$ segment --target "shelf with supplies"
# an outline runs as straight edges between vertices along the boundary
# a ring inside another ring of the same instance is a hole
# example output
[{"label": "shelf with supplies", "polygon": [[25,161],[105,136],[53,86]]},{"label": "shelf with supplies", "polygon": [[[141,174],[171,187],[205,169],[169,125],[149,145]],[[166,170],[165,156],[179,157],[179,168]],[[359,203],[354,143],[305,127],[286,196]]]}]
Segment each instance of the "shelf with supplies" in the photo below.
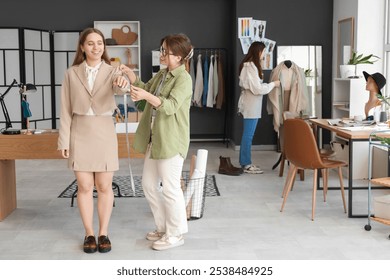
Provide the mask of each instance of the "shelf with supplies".
[{"label": "shelf with supplies", "polygon": [[[108,54],[111,60],[111,65],[118,66],[124,64],[134,71],[137,76],[141,77],[141,46],[140,21],[94,21],[94,27],[100,30],[103,34],[106,40],[106,46]],[[126,132],[125,116],[127,113],[127,127],[129,132],[134,132],[137,126],[142,113],[138,112],[134,103],[129,96],[116,95],[115,98],[118,109],[114,116],[116,120],[116,129],[117,133],[122,133]]]},{"label": "shelf with supplies", "polygon": [[106,46],[112,65],[116,65],[125,64],[134,71],[137,75],[141,77],[141,46],[140,25],[140,21],[94,21],[94,27],[100,30],[106,38]]},{"label": "shelf with supplies", "polygon": [[364,78],[357,78],[353,79],[349,78],[345,79],[341,78],[337,78],[333,80],[332,105],[332,118],[352,118],[355,116],[363,116],[365,103],[368,98],[365,88],[365,83],[366,83]]},{"label": "shelf with supplies", "polygon": [[[370,134],[369,143],[368,171],[368,178],[369,176],[368,185],[368,223],[364,227],[366,231],[370,231],[371,227],[370,220],[374,221],[390,226],[390,194],[380,196],[372,197],[372,185],[377,185],[381,186],[385,188],[390,188],[390,178],[388,173],[385,177],[374,178],[373,173],[374,169],[373,152],[375,147],[380,147],[386,150],[387,156],[387,162],[389,159],[389,149],[390,145],[388,140],[390,137],[390,129],[385,129],[387,130],[374,131]],[[374,216],[372,213],[371,209],[373,204]]]},{"label": "shelf with supplies", "polygon": [[[128,95],[117,95],[116,98],[117,108],[114,114],[116,131],[118,133],[126,133],[126,124],[129,133],[134,133],[137,128],[143,112],[137,111],[135,104]],[[127,106],[123,105],[126,104]]]},{"label": "shelf with supplies", "polygon": [[349,102],[343,101],[345,102],[338,101],[340,102],[334,102],[332,103],[333,107],[334,108],[338,110],[349,112],[350,110],[350,106]]}]

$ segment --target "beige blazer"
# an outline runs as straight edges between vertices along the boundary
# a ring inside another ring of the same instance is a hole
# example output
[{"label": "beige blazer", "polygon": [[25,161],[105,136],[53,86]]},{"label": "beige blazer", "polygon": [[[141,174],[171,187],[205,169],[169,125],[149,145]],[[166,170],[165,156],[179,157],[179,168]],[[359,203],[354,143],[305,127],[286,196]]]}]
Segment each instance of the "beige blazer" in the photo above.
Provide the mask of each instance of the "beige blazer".
[{"label": "beige blazer", "polygon": [[113,85],[113,82],[117,76],[122,75],[122,73],[119,69],[108,64],[103,61],[102,65],[100,67],[95,80],[94,85],[92,90],[89,89],[86,72],[86,61],[78,65],[72,66],[65,72],[65,76],[62,84],[61,91],[60,123],[58,145],[58,150],[69,149],[70,129],[73,114],[84,115],[88,112],[89,108],[92,108],[96,115],[100,115],[108,111],[115,110],[116,106],[114,97],[114,93],[123,94],[126,90]]},{"label": "beige blazer", "polygon": [[[288,107],[288,111],[293,113],[300,114],[300,112],[307,113],[309,102],[307,88],[303,69],[293,62],[290,68],[293,70],[293,75],[291,79],[291,84],[290,88],[291,92]],[[280,80],[282,85],[278,88],[274,88],[268,95],[267,110],[269,114],[273,114],[273,124],[275,132],[279,132],[279,128],[282,123],[283,125],[283,120],[282,116],[283,112],[283,102],[284,90],[283,86],[285,83],[285,79],[283,75],[282,69],[285,67],[284,62],[280,62],[272,71],[270,77],[270,81]]]}]

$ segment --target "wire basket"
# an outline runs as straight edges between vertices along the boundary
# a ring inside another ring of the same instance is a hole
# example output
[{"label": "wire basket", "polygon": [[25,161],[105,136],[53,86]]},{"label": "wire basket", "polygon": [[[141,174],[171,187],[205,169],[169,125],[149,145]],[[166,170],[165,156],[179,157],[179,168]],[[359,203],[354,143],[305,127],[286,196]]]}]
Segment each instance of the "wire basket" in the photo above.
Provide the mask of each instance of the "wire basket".
[{"label": "wire basket", "polygon": [[204,212],[206,192],[206,176],[201,178],[197,178],[191,179],[189,171],[182,171],[181,185],[185,201],[187,216],[187,220],[194,220],[202,218]]}]

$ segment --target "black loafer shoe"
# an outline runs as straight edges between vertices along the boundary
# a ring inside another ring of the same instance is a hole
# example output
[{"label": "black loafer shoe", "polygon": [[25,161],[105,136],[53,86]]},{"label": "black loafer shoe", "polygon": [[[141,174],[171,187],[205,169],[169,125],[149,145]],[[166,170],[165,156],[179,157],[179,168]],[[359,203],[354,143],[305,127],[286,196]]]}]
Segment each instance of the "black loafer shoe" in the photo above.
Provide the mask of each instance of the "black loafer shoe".
[{"label": "black loafer shoe", "polygon": [[97,246],[95,236],[86,236],[84,240],[83,249],[85,253],[93,253],[97,251]]},{"label": "black loafer shoe", "polygon": [[111,243],[108,237],[109,236],[102,235],[98,237],[98,248],[99,252],[104,253],[111,251]]}]

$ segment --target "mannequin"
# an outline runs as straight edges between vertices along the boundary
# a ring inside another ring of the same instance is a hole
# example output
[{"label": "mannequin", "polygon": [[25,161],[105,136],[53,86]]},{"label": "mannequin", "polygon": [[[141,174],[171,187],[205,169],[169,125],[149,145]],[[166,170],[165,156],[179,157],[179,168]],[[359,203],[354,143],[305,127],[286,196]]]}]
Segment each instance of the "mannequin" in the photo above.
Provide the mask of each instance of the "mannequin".
[{"label": "mannequin", "polygon": [[364,111],[365,111],[366,120],[374,120],[375,112],[381,109],[382,102],[379,100],[378,95],[382,95],[381,90],[384,86],[386,84],[386,80],[383,75],[379,73],[375,73],[371,75],[364,71],[363,72],[364,76],[366,80],[366,90],[369,91],[369,98],[365,105]]},{"label": "mannequin", "polygon": [[373,119],[375,115],[375,111],[378,110],[382,103],[381,102],[376,95],[377,95],[377,92],[375,91],[370,91],[369,99],[365,105],[365,112],[366,118],[368,121],[371,117]]},{"label": "mannequin", "polygon": [[274,130],[279,134],[279,127],[283,122],[282,115],[284,111],[288,111],[299,114],[301,111],[306,112],[308,107],[308,96],[305,78],[303,70],[297,64],[290,60],[285,60],[277,65],[272,71],[270,77],[270,81],[280,80],[281,84],[281,88],[275,88],[268,94],[267,107],[268,114],[273,114],[273,122]]},{"label": "mannequin", "polygon": [[289,60],[285,60],[284,63],[287,68],[290,68],[292,66],[292,62]]},{"label": "mannequin", "polygon": [[286,60],[285,62],[284,60],[284,65],[281,70],[281,75],[283,78],[281,80],[284,91],[283,92],[283,112],[285,111],[289,111],[290,96],[291,92],[291,87],[293,75],[292,63],[290,60]]}]

